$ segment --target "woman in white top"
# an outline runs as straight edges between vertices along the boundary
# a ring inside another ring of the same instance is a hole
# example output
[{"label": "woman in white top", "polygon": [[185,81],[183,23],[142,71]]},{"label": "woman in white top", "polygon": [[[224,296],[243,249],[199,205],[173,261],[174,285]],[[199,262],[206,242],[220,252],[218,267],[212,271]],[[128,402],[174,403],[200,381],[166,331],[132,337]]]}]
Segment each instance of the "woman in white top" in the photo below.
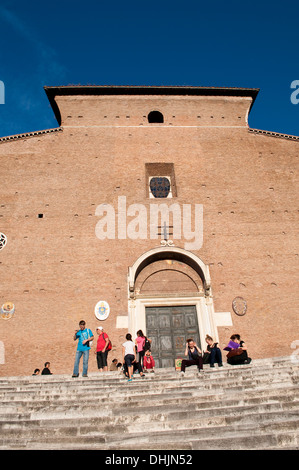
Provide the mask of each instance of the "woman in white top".
[{"label": "woman in white top", "polygon": [[123,363],[126,363],[128,370],[129,377],[128,381],[132,381],[133,370],[133,366],[132,363],[136,361],[136,357],[135,348],[134,342],[132,341],[132,337],[129,333],[125,336],[127,341],[122,345],[123,347],[123,351],[122,349],[123,355]]}]

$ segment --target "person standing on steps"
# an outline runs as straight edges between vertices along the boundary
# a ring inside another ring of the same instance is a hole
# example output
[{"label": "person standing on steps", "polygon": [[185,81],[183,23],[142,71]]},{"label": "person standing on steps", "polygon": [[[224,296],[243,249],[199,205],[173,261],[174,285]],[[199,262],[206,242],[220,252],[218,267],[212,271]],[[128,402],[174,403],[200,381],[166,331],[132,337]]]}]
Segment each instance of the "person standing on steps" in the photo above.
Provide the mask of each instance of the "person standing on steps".
[{"label": "person standing on steps", "polygon": [[96,329],[98,336],[96,352],[97,358],[97,362],[98,368],[100,372],[107,371],[108,371],[107,361],[108,351],[109,338],[107,334],[104,330],[102,326],[98,326]]},{"label": "person standing on steps", "polygon": [[136,358],[135,347],[131,334],[127,333],[126,336],[126,342],[123,343],[122,354],[123,352],[123,363],[127,365],[128,371],[128,381],[130,382],[132,381],[133,371],[133,363],[136,362]]},{"label": "person standing on steps", "polygon": [[74,341],[78,340],[78,344],[76,353],[74,366],[73,373],[72,377],[79,377],[79,365],[81,357],[83,356],[83,371],[82,376],[87,378],[88,368],[88,364],[90,347],[90,343],[94,338],[93,334],[91,330],[86,328],[86,324],[84,320],[79,321],[79,330],[75,330],[74,338],[73,336]]},{"label": "person standing on steps", "polygon": [[137,348],[138,360],[138,364],[139,370],[143,368],[143,359],[145,351],[144,352],[145,339],[144,335],[142,331],[143,330],[138,330],[137,333],[137,337],[135,340],[135,344]]}]

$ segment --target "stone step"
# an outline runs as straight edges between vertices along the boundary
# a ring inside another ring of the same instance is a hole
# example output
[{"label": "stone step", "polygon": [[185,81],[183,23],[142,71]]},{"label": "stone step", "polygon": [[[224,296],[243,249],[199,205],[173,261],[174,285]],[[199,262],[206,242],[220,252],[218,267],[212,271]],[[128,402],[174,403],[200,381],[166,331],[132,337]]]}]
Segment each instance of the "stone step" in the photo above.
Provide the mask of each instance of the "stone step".
[{"label": "stone step", "polygon": [[32,389],[11,390],[4,392],[0,392],[0,401],[14,401],[24,399],[28,400],[57,399],[62,396],[66,397],[70,396],[74,396],[78,399],[99,394],[105,398],[110,398],[114,392],[115,398],[123,396],[129,391],[129,400],[134,398],[138,401],[138,396],[148,392],[150,386],[151,394],[168,393],[180,392],[182,395],[188,391],[193,394],[195,389],[206,391],[216,392],[220,389],[226,391],[249,390],[256,390],[264,386],[274,389],[279,387],[284,388],[298,384],[298,374],[291,375],[283,375],[257,378],[255,377],[244,378],[240,377],[228,377],[221,380],[214,380],[209,377],[194,377],[184,378],[178,377],[174,380],[168,380],[158,381],[154,380],[148,381],[139,377],[134,378],[132,383],[128,383],[123,379],[116,383],[103,383],[83,384],[79,382],[75,385],[68,387],[51,387],[51,384],[41,384],[41,387],[35,388],[33,384]]},{"label": "stone step", "polygon": [[[244,374],[239,376],[235,374],[231,377],[227,375],[223,377],[219,375],[202,375],[198,377],[194,374],[188,376],[182,377],[178,375],[168,378],[163,378],[159,377],[151,378],[150,383],[151,390],[169,389],[173,388],[182,389],[191,385],[191,383],[199,387],[211,389],[216,388],[245,387],[256,387],[265,383],[270,384],[282,383],[283,384],[297,384],[299,375],[296,371],[292,373],[269,374],[269,377],[262,373],[260,377],[255,375],[245,376]],[[140,376],[135,376],[132,383],[128,383],[125,379],[121,377],[116,380],[101,380],[95,379],[62,384],[50,382],[34,383],[29,386],[23,386],[17,389],[11,388],[8,390],[0,391],[0,398],[9,397],[14,397],[16,394],[25,395],[27,399],[30,395],[39,396],[45,396],[51,394],[73,393],[74,389],[79,394],[91,394],[100,389],[108,393],[114,387],[122,385],[122,390],[129,387],[130,392],[147,390],[149,385],[147,376],[144,380]]]},{"label": "stone step", "polygon": [[277,404],[253,406],[252,405],[227,407],[212,408],[194,411],[195,410],[187,411],[184,410],[161,413],[149,413],[146,417],[144,414],[126,415],[93,416],[89,417],[83,416],[78,421],[78,417],[67,416],[63,418],[40,419],[29,416],[16,420],[13,419],[0,423],[0,430],[7,436],[12,435],[17,436],[26,430],[28,435],[48,432],[51,435],[54,429],[61,434],[68,433],[68,428],[80,427],[82,435],[85,433],[81,430],[86,428],[86,433],[96,433],[99,429],[106,433],[112,434],[122,432],[132,433],[133,432],[143,432],[145,424],[151,432],[155,431],[159,432],[163,429],[190,429],[190,421],[192,421],[192,428],[200,428],[213,425],[228,425],[236,423],[245,423],[274,421],[279,422],[289,418],[290,421],[299,419],[299,405],[295,407],[293,403],[282,405],[278,402]]},{"label": "stone step", "polygon": [[248,403],[287,402],[291,401],[299,405],[299,385],[286,390],[281,395],[281,387],[274,389],[268,388],[260,389],[257,397],[255,391],[250,391],[244,396],[240,394],[239,390],[226,393],[203,394],[201,390],[194,390],[189,394],[175,393],[164,394],[166,393],[150,394],[147,398],[147,404],[145,407],[144,395],[138,395],[138,400],[123,396],[122,405],[119,409],[119,403],[120,397],[102,398],[100,394],[85,396],[83,400],[76,397],[65,397],[64,395],[52,398],[42,398],[38,397],[34,400],[3,400],[0,404],[0,422],[9,413],[16,412],[18,416],[21,412],[44,416],[53,413],[65,413],[68,409],[71,414],[98,413],[105,415],[107,410],[114,406],[114,414],[123,413],[123,405],[126,405],[126,414],[138,412],[139,413],[149,413],[152,409],[165,411],[175,409],[181,406],[185,409],[189,407],[195,410],[205,408],[223,406],[237,406]]},{"label": "stone step", "polygon": [[[85,410],[89,408],[97,407],[100,401],[102,410],[109,407],[114,403],[118,403],[121,398],[128,411],[132,407],[140,407],[144,402],[144,396],[145,390],[141,390],[136,385],[137,393],[132,395],[132,384],[127,389],[131,395],[125,395],[123,387],[119,393],[113,392],[106,396],[100,390],[96,393],[81,395],[83,396],[62,393],[53,395],[49,394],[42,396],[40,394],[29,396],[24,393],[16,394],[8,398],[4,399],[0,402],[0,416],[15,409],[22,408],[23,412],[38,410],[50,406],[54,407],[72,406],[79,409],[81,405]],[[218,389],[209,391],[193,386],[192,389],[184,390],[182,385],[169,389],[154,391],[154,393],[148,393],[148,399],[157,407],[157,403],[164,404],[179,403],[191,397],[198,403],[203,401],[207,402],[220,399],[224,401],[236,394],[240,396],[240,387],[231,388],[228,390]],[[264,400],[269,396],[274,396],[282,393],[282,386],[284,387],[284,391],[283,395],[287,397],[291,394],[293,398],[298,397],[298,386],[278,382],[274,385],[264,387],[254,388],[251,390],[245,390],[248,397],[255,396],[258,390],[258,400]]]},{"label": "stone step", "polygon": [[[284,358],[261,359],[253,361],[248,365],[231,366],[226,364],[221,368],[215,367],[215,369],[211,369],[208,365],[204,365],[204,374],[213,374],[217,371],[217,379],[220,374],[226,375],[234,375],[240,371],[242,371],[242,375],[248,373],[261,374],[268,373],[272,374],[274,369],[276,374],[281,368],[289,371],[296,370],[298,373],[299,364],[299,360],[295,362],[291,357],[282,357]],[[74,383],[81,379],[84,383],[87,380],[80,377],[74,379],[69,375],[63,374],[61,375],[26,377],[0,377],[0,387],[6,387],[10,388],[12,386],[15,388],[21,385],[23,387],[26,385],[41,383],[41,384],[50,383],[55,383],[62,385],[62,379],[63,381],[63,385],[67,383]],[[178,374],[173,368],[167,368],[163,369],[157,369],[155,374],[147,374],[148,377],[163,379],[167,377],[175,378]],[[97,373],[91,373],[88,379],[109,380],[117,380],[123,376],[116,372],[108,372],[103,374]],[[186,369],[186,376],[191,372],[195,372],[197,367],[193,366]]]},{"label": "stone step", "polygon": [[0,378],[0,449],[95,449],[152,450],[237,449],[298,449],[299,399],[298,364],[288,358],[273,358],[255,361],[245,366],[228,366],[212,369],[204,365],[204,370],[198,378],[196,366],[188,368],[183,378],[173,369],[157,369],[156,374],[149,374],[143,379],[138,376],[129,384],[121,374],[109,372],[105,374],[93,373],[87,378],[72,378],[66,375],[38,377]]},{"label": "stone step", "polygon": [[274,448],[293,447],[298,447],[298,419],[271,423],[238,424],[230,426],[219,425],[202,428],[183,429],[167,430],[152,433],[147,429],[144,433],[128,434],[121,433],[114,435],[93,432],[86,427],[82,426],[69,427],[67,435],[61,435],[59,430],[55,433],[41,432],[42,435],[31,437],[28,433],[24,439],[20,438],[16,435],[10,438],[6,436],[0,439],[0,448],[6,448],[50,449],[61,448],[65,449],[78,448],[103,450],[120,449],[128,450],[149,449],[174,449],[179,450],[188,448],[193,450],[204,449],[261,449],[270,447]]},{"label": "stone step", "polygon": [[77,435],[78,431],[81,435],[90,434],[96,434],[107,435],[112,439],[114,435],[121,433],[121,439],[135,432],[143,433],[145,425],[149,433],[158,433],[166,429],[175,432],[179,429],[189,429],[192,422],[192,429],[214,426],[229,426],[242,423],[244,427],[251,423],[270,422],[282,423],[286,420],[290,422],[297,420],[298,427],[299,409],[298,404],[291,403],[282,405],[279,403],[262,406],[251,405],[244,406],[220,407],[216,409],[212,408],[195,411],[191,409],[161,413],[156,413],[124,415],[89,417],[83,416],[79,419],[68,414],[63,418],[50,419],[46,420],[33,418],[29,416],[18,421],[7,421],[0,426],[1,434],[7,437],[11,436],[15,438],[23,436],[37,439],[41,435],[45,438],[51,437],[55,434],[63,437]]}]

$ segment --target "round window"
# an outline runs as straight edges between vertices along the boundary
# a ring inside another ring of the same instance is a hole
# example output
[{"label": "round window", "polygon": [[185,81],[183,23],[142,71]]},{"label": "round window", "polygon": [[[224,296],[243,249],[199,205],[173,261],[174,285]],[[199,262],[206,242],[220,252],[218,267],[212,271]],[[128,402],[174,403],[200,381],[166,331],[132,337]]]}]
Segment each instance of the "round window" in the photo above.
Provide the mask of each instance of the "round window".
[{"label": "round window", "polygon": [[0,232],[0,250],[3,249],[7,242],[7,238],[6,235]]},{"label": "round window", "polygon": [[152,194],[155,198],[167,198],[170,192],[170,188],[171,188],[170,184],[170,180],[166,177],[152,177],[150,181],[150,190]]}]

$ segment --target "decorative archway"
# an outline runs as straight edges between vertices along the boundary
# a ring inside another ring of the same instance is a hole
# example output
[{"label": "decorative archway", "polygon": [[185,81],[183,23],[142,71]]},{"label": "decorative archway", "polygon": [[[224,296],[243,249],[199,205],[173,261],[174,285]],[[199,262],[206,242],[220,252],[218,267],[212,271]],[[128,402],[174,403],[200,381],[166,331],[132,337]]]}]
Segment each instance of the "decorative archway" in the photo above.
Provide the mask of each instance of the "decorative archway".
[{"label": "decorative archway", "polygon": [[[158,307],[162,309],[168,307],[183,307],[193,306],[195,310],[196,319],[198,327],[198,334],[201,346],[205,347],[205,335],[211,335],[217,341],[219,341],[217,327],[217,323],[214,318],[214,311],[209,268],[200,258],[193,253],[178,247],[170,246],[165,246],[152,249],[142,254],[129,269],[128,274],[128,329],[134,336],[139,328],[147,334],[146,310],[151,308]],[[193,277],[202,280],[202,289],[191,293],[181,292],[175,293],[171,292],[159,293],[148,292],[144,294],[137,289],[138,280],[150,265],[158,264],[162,260],[172,260],[183,263],[191,268],[196,276]]]},{"label": "decorative archway", "polygon": [[139,273],[148,265],[155,261],[169,259],[173,259],[184,262],[192,268],[201,276],[205,290],[205,294],[209,296],[211,286],[210,275],[208,266],[204,264],[202,260],[193,253],[178,247],[172,247],[159,247],[146,252],[136,260],[132,267],[129,267],[128,281],[130,297],[134,297],[134,288],[136,279]]}]

